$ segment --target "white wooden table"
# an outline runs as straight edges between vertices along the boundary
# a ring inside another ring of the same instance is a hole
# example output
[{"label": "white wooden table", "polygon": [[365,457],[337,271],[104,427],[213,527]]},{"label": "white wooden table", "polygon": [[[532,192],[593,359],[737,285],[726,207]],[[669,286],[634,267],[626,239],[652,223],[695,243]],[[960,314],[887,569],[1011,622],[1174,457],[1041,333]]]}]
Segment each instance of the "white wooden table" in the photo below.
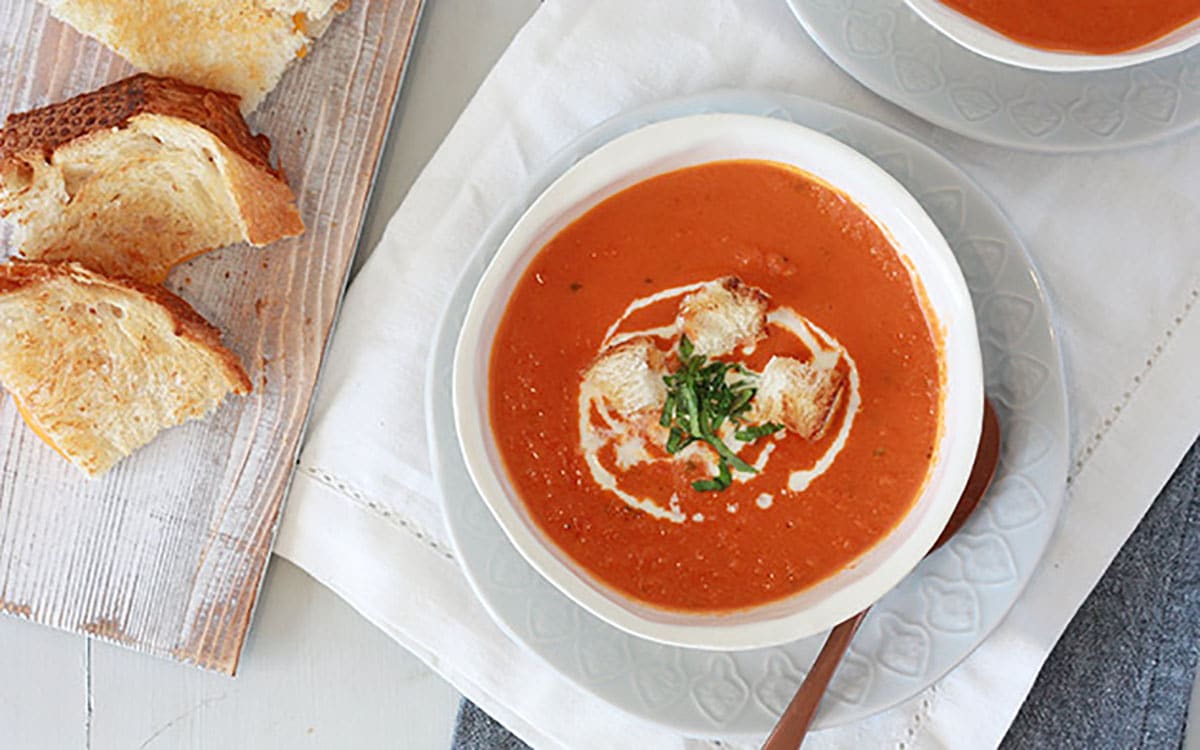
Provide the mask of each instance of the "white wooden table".
[{"label": "white wooden table", "polygon": [[[447,748],[459,697],[456,691],[324,588],[288,562],[275,558],[270,567],[237,679],[230,679],[2,616],[0,622],[0,748],[29,749],[254,748]],[[537,4],[538,0],[429,0],[396,113],[355,266],[356,270],[380,238],[387,221],[484,76]]]}]

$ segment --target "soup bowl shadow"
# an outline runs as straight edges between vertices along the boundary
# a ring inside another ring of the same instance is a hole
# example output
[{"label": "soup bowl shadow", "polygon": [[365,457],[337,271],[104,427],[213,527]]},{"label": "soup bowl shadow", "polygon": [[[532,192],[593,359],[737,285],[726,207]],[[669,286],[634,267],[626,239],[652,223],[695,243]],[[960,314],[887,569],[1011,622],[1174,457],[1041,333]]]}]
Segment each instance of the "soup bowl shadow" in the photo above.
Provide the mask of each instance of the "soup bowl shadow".
[{"label": "soup bowl shadow", "polygon": [[[899,183],[870,160],[832,138],[795,124],[769,118],[729,114],[704,114],[652,124],[610,142],[572,166],[533,203],[504,240],[475,290],[455,349],[452,390],[455,425],[462,453],[474,485],[513,545],[538,572],[576,603],[623,631],[661,643],[714,650],[742,650],[776,645],[819,633],[874,603],[908,574],[931,547],[950,516],[969,475],[979,439],[983,405],[982,365],[972,305],[963,276],[946,242],[922,207]],[[940,326],[943,363],[942,423],[926,483],[910,510],[895,528],[850,565],[809,589],[765,605],[714,614],[672,611],[649,606],[605,585],[560,549],[533,520],[508,476],[490,424],[488,373],[492,344],[510,297],[528,265],[549,240],[599,202],[645,179],[690,166],[732,159],[766,160],[793,166],[851,197],[888,235],[924,289],[927,305]]]}]

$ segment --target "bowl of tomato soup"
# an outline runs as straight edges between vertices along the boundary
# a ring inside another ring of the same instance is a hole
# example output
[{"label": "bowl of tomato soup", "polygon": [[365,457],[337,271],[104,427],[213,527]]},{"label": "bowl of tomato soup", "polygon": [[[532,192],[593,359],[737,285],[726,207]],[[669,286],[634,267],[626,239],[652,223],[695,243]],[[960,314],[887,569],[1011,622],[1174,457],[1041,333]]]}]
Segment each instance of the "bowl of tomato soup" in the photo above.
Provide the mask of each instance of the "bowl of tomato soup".
[{"label": "bowl of tomato soup", "polygon": [[532,204],[498,249],[474,294],[456,347],[452,394],[459,445],[476,488],[512,543],[542,575],[577,603],[619,628],[654,641],[710,649],[747,649],[785,642],[819,632],[873,603],[911,571],[941,532],[968,478],[980,432],[983,384],[973,308],[961,273],[943,237],[915,199],[873,162],[828,136],[777,119],[711,113],[652,124],[610,142],[573,166]]},{"label": "bowl of tomato soup", "polygon": [[1110,69],[1139,64],[1184,51],[1200,41],[1200,0],[905,0],[915,12],[941,32],[970,50],[998,61],[1025,68],[1062,72]]}]

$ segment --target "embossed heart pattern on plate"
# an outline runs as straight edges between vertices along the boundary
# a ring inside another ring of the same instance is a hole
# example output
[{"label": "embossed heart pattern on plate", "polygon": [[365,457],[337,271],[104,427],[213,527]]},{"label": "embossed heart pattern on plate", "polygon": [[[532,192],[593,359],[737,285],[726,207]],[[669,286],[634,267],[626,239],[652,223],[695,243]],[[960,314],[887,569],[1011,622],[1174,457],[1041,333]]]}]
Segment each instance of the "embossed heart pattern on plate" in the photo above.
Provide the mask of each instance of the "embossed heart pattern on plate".
[{"label": "embossed heart pattern on plate", "polygon": [[963,47],[918,15],[904,0],[786,0],[805,30],[834,62],[869,89],[930,122],[970,138],[1015,148],[1057,152],[1089,151],[1129,147],[1164,138],[1200,125],[1200,45],[1156,60],[1112,70],[1066,73],[1027,69],[1001,63]]}]

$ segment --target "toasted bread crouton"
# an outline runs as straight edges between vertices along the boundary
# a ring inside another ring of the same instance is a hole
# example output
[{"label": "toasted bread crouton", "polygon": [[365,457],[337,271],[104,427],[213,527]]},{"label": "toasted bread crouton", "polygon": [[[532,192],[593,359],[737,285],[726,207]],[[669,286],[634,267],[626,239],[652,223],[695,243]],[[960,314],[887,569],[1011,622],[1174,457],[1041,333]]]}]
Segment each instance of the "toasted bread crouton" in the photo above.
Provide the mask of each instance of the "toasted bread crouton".
[{"label": "toasted bread crouton", "polygon": [[666,399],[666,387],[662,377],[666,374],[665,356],[648,338],[638,337],[609,348],[596,359],[585,373],[585,386],[593,388],[603,397],[609,408],[622,418],[630,418],[640,413],[661,408]]},{"label": "toasted bread crouton", "polygon": [[15,220],[18,254],[29,259],[80,262],[102,273],[159,284],[175,264],[208,250],[243,241],[259,246],[303,232],[304,226],[284,176],[269,163],[270,141],[252,134],[239,113],[235,97],[167,79],[142,74],[42,109],[9,116],[0,138],[0,215]]},{"label": "toasted bread crouton", "polygon": [[845,389],[845,375],[834,367],[821,367],[811,362],[805,362],[794,358],[774,356],[768,362],[762,373],[749,419],[756,423],[776,422],[807,440],[817,440],[823,437],[832,417],[839,405]]},{"label": "toasted bread crouton", "polygon": [[164,429],[207,414],[230,393],[247,394],[252,385],[236,356],[220,344],[220,334],[181,299],[159,287],[105,277],[72,263],[51,264],[16,261],[0,265],[0,383],[12,396],[28,425],[57,451],[89,475],[98,476]]},{"label": "toasted bread crouton", "polygon": [[249,113],[272,90],[292,62],[307,55],[314,41],[349,4],[348,0],[127,0],[44,0],[53,15],[83,33],[96,39],[141,70],[157,75],[169,76],[199,86],[238,95],[243,111]]},{"label": "toasted bread crouton", "polygon": [[699,290],[684,297],[679,307],[679,316],[682,332],[692,343],[696,352],[711,357],[720,356],[761,340],[766,334],[767,296],[760,290],[745,284],[735,277],[727,277],[718,281],[706,284]]}]

